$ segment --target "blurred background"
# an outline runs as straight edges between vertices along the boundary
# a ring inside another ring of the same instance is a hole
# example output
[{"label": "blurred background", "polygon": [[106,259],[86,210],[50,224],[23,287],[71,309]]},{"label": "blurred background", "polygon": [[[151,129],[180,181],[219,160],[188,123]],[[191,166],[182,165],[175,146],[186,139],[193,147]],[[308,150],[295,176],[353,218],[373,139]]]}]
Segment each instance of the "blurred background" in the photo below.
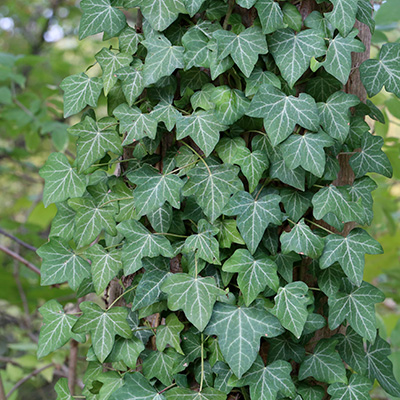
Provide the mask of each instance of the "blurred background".
[{"label": "blurred background", "polygon": [[[66,131],[68,126],[62,116],[62,93],[58,87],[63,77],[81,72],[94,63],[94,56],[103,46],[101,36],[91,37],[80,43],[76,37],[80,17],[79,0],[0,0],[0,234],[0,314],[0,372],[6,393],[12,391],[8,399],[55,399],[54,384],[60,376],[68,376],[68,348],[36,361],[36,346],[41,319],[37,309],[47,300],[55,298],[63,304],[75,300],[75,295],[66,286],[52,287],[41,287],[36,274],[4,253],[4,248],[19,254],[29,263],[38,266],[40,261],[34,250],[46,241],[50,223],[56,212],[54,205],[45,209],[42,202],[42,181],[37,173],[50,153],[54,151],[69,152],[74,140]],[[400,381],[400,160],[400,100],[393,95],[384,92],[371,99],[386,115],[387,124],[370,121],[371,129],[385,138],[385,150],[394,167],[394,176],[391,180],[372,175],[378,186],[374,193],[374,222],[368,230],[384,247],[385,255],[367,256],[365,280],[373,283],[386,293],[387,300],[376,309],[382,337],[390,341],[393,353],[391,357],[397,377]],[[377,27],[372,39],[371,57],[375,56],[383,43],[400,41],[400,0],[375,1]],[[373,399],[389,399],[381,389],[375,388],[372,394]],[[78,376],[82,377],[83,371],[79,371],[84,362],[78,364]],[[16,242],[10,235],[20,238],[22,242]]]}]

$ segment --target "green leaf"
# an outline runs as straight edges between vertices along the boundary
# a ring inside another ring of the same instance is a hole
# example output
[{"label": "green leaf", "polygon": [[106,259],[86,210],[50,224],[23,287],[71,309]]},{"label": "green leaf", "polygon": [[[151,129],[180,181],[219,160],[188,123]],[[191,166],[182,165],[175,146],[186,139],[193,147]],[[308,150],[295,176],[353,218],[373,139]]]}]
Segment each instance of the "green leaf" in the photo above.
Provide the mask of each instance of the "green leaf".
[{"label": "green leaf", "polygon": [[68,385],[68,379],[66,378],[60,378],[54,388],[58,396],[57,395],[57,400],[74,400],[74,398],[70,393]]},{"label": "green leaf", "polygon": [[195,200],[212,223],[221,215],[222,211],[229,200],[231,195],[237,192],[243,188],[242,183],[238,177],[239,168],[228,164],[216,165],[208,165],[208,168],[202,163],[188,173],[188,180],[184,187],[182,192],[184,196],[195,196]]},{"label": "green leaf", "polygon": [[103,373],[96,377],[96,381],[103,383],[98,393],[100,400],[108,400],[114,391],[124,385],[123,378],[118,372],[114,371],[111,371]]},{"label": "green leaf", "polygon": [[138,399],[143,400],[165,400],[165,397],[156,390],[141,373],[137,372],[125,374],[125,384],[114,393],[110,399],[111,400],[134,400]]},{"label": "green leaf", "polygon": [[78,333],[90,333],[91,335],[93,349],[96,356],[100,362],[105,362],[104,361],[110,353],[114,344],[115,338],[115,334],[125,338],[131,337],[132,333],[126,319],[127,318],[128,310],[123,307],[114,307],[106,311],[102,309],[96,304],[90,301],[86,301],[80,304],[80,308],[83,313],[73,327],[73,332]]},{"label": "green leaf", "polygon": [[305,92],[312,96],[316,102],[325,102],[330,96],[336,92],[341,90],[343,85],[334,77],[321,69],[317,76],[314,77],[309,80],[306,85]]},{"label": "green leaf", "polygon": [[50,300],[38,309],[43,318],[43,324],[40,331],[38,346],[37,357],[41,358],[49,354],[55,350],[58,349],[64,345],[72,338],[77,341],[82,342],[86,341],[84,335],[74,334],[71,330],[78,318],[73,315],[69,315],[65,313],[61,304],[54,300]]},{"label": "green leaf", "polygon": [[261,29],[257,26],[253,26],[238,34],[238,35],[233,32],[221,29],[214,32],[213,35],[217,42],[219,55],[219,59],[223,59],[230,55],[236,64],[246,77],[249,77],[258,59],[258,54],[266,54],[268,51],[268,47],[266,38]]},{"label": "green leaf", "polygon": [[133,66],[129,66],[118,69],[115,73],[117,79],[122,80],[122,90],[129,106],[133,104],[137,98],[142,93],[145,88],[145,84],[143,74],[143,64],[140,62],[136,62]]},{"label": "green leaf", "polygon": [[258,246],[267,227],[271,224],[279,225],[282,221],[283,216],[278,205],[281,199],[278,195],[265,195],[255,200],[248,192],[240,191],[232,196],[223,213],[228,216],[237,216],[237,226],[250,252],[254,254]]},{"label": "green leaf", "polygon": [[79,39],[82,40],[88,36],[103,32],[107,33],[111,37],[115,36],[118,33],[126,26],[126,19],[124,13],[120,10],[112,6],[110,0],[82,0],[80,6],[83,12],[79,28]]},{"label": "green leaf", "polygon": [[321,178],[325,170],[326,158],[324,147],[331,147],[335,142],[324,132],[321,130],[317,133],[306,133],[303,135],[293,134],[288,137],[284,142],[280,144],[282,155],[289,168],[294,169],[300,166],[306,170]]},{"label": "green leaf", "polygon": [[[175,69],[180,68],[184,68],[184,48],[180,46],[172,46],[170,41],[164,35],[158,35],[158,36],[147,39],[141,43],[146,47],[147,51],[143,73],[146,86],[157,82],[160,78],[172,75]],[[164,0],[152,0],[160,3],[164,3]]]},{"label": "green leaf", "polygon": [[200,10],[200,9],[205,0],[184,0],[184,3],[187,11],[191,18],[192,17]]},{"label": "green leaf", "polygon": [[324,239],[314,234],[310,228],[310,227],[305,224],[304,219],[301,219],[292,229],[290,232],[283,232],[280,238],[281,243],[282,247],[282,252],[286,254],[293,251],[299,254],[307,256],[313,258],[317,258],[321,255],[324,248]]},{"label": "green leaf", "polygon": [[293,360],[298,363],[300,363],[304,360],[305,356],[305,349],[302,345],[297,343],[293,341],[289,335],[281,335],[281,336],[274,338],[268,340],[269,345],[268,354],[268,358],[269,362],[273,362],[278,360],[282,360],[287,361]]},{"label": "green leaf", "polygon": [[170,314],[165,321],[165,325],[159,326],[157,330],[156,341],[157,350],[162,352],[168,344],[176,350],[179,354],[184,354],[181,348],[180,343],[180,333],[184,328],[184,324],[181,323],[175,314]]},{"label": "green leaf", "polygon": [[400,397],[400,386],[393,373],[393,366],[391,360],[387,357],[391,355],[390,345],[385,340],[378,336],[374,344],[368,344],[366,351],[367,363],[367,371],[368,377],[372,380],[376,379],[384,390],[391,395],[396,397]]},{"label": "green leaf", "polygon": [[284,206],[286,213],[289,217],[289,218],[295,222],[298,222],[299,220],[305,213],[311,205],[311,199],[312,195],[309,191],[304,193],[299,191],[287,188],[280,189],[281,200]]},{"label": "green leaf", "polygon": [[350,165],[355,174],[356,178],[360,178],[369,172],[374,172],[382,175],[391,178],[393,174],[393,169],[387,156],[381,149],[384,143],[383,137],[373,135],[368,132],[365,132],[362,137],[361,142],[361,150],[353,155],[350,160]]},{"label": "green leaf", "polygon": [[235,163],[241,166],[242,174],[247,178],[249,185],[249,192],[252,193],[256,188],[263,174],[269,165],[269,161],[267,155],[263,152],[259,150],[255,150],[251,152],[248,148],[244,147],[239,149],[235,158]]},{"label": "green leaf", "polygon": [[334,28],[337,28],[342,36],[345,37],[348,35],[353,28],[356,21],[356,16],[358,9],[358,0],[331,0],[333,7],[333,11],[325,14],[326,19],[332,24]]},{"label": "green leaf", "polygon": [[317,131],[319,128],[319,120],[317,108],[314,99],[305,93],[301,93],[299,97],[289,96],[279,90],[271,85],[262,85],[254,97],[247,112],[248,116],[259,118],[264,118],[264,126],[272,145],[275,146],[283,141],[290,135],[297,124],[308,130]]},{"label": "green leaf", "polygon": [[318,220],[323,218],[330,213],[334,214],[342,223],[354,221],[361,223],[363,223],[364,213],[360,202],[354,203],[347,187],[338,187],[330,185],[321,189],[313,196],[312,200],[314,217]]},{"label": "green leaf", "polygon": [[126,134],[125,138],[122,144],[126,146],[145,137],[148,137],[153,140],[155,139],[157,131],[157,121],[151,113],[150,114],[142,113],[140,109],[136,107],[130,107],[126,104],[121,104],[114,110],[114,114],[120,121],[120,132]]},{"label": "green leaf", "polygon": [[185,2],[182,0],[131,0],[131,7],[138,6],[146,19],[155,31],[163,31],[175,21],[178,17],[179,13],[186,13]]},{"label": "green leaf", "polygon": [[370,1],[364,0],[359,0],[358,3],[358,8],[356,16],[356,19],[361,22],[368,26],[372,35],[374,34],[375,30],[375,26],[376,22],[373,15],[373,7],[371,3],[368,2]]},{"label": "green leaf", "polygon": [[207,158],[214,149],[220,138],[219,132],[226,130],[227,126],[221,123],[216,116],[215,111],[198,111],[188,116],[180,116],[177,121],[176,127],[177,137],[176,135],[177,140],[182,139],[189,135],[205,154]]},{"label": "green leaf", "polygon": [[281,253],[277,254],[271,257],[277,265],[278,267],[278,272],[282,277],[284,279],[289,283],[293,281],[293,263],[301,260],[301,258],[298,254],[294,253],[285,254]]},{"label": "green leaf", "polygon": [[279,3],[272,0],[258,0],[255,5],[258,13],[264,34],[268,34],[274,32],[279,28],[283,28],[283,14],[279,5]]},{"label": "green leaf", "polygon": [[307,320],[308,314],[307,307],[308,303],[308,299],[306,296],[308,292],[308,286],[303,282],[299,281],[290,283],[283,287],[279,287],[278,293],[275,297],[275,306],[271,311],[278,319],[284,328],[290,331],[298,338],[300,338]]},{"label": "green leaf", "polygon": [[72,250],[69,246],[67,242],[61,239],[52,238],[49,242],[43,245],[38,249],[37,253],[43,260],[41,267],[41,285],[49,285],[63,283],[68,281],[69,285],[73,290],[77,289],[84,279],[90,276],[90,264]]},{"label": "green leaf", "polygon": [[88,105],[93,107],[97,106],[98,99],[101,93],[103,86],[103,84],[99,78],[90,78],[84,73],[73,75],[64,79],[60,85],[60,87],[64,92],[64,116],[65,118],[78,113],[84,109]]},{"label": "green leaf", "polygon": [[117,230],[127,238],[127,243],[123,245],[122,258],[125,275],[132,274],[142,268],[142,259],[145,257],[156,257],[160,255],[167,257],[173,257],[173,250],[169,240],[160,235],[153,234],[143,226],[140,222],[133,220],[127,220],[129,221],[124,221],[117,226]]},{"label": "green leaf", "polygon": [[[219,361],[213,366],[213,371],[216,375],[214,382],[214,385],[215,389],[219,390],[225,393],[225,394],[229,394],[232,390],[232,386],[229,385],[229,380],[233,374],[228,365],[223,362]],[[214,343],[217,343],[216,339]]]},{"label": "green leaf", "polygon": [[349,233],[347,237],[332,234],[327,237],[325,248],[320,260],[320,267],[323,269],[327,268],[335,262],[339,262],[343,270],[351,282],[358,286],[361,284],[363,276],[365,261],[365,254],[382,254],[383,252],[382,246],[365,231],[360,228],[355,228]]},{"label": "green leaf", "polygon": [[213,226],[208,222],[203,219],[198,222],[198,233],[190,236],[185,240],[184,247],[185,252],[190,253],[196,253],[196,258],[200,258],[212,264],[220,264],[219,257],[219,246],[218,241],[213,237],[218,233],[218,229]]},{"label": "green leaf", "polygon": [[116,84],[118,78],[115,73],[117,70],[130,64],[132,60],[132,55],[125,53],[117,53],[113,52],[109,49],[103,48],[100,52],[95,55],[95,59],[99,64],[103,72],[102,76],[104,88],[104,94],[107,96],[112,87]]},{"label": "green leaf", "polygon": [[233,164],[236,162],[236,158],[240,150],[246,148],[246,143],[243,138],[239,137],[230,138],[228,137],[222,137],[218,143],[215,149],[218,155],[225,164]]},{"label": "green leaf", "polygon": [[246,306],[249,306],[266,287],[267,286],[276,291],[279,289],[279,279],[277,273],[277,267],[273,260],[264,253],[259,251],[253,257],[250,252],[244,249],[238,249],[224,264],[222,270],[226,272],[234,273],[238,273],[238,277],[237,279],[238,285],[243,294]]},{"label": "green leaf", "polygon": [[143,373],[145,377],[149,380],[156,378],[162,382],[165,386],[171,385],[175,371],[184,369],[182,362],[183,356],[179,354],[172,348],[167,348],[164,352],[158,351],[152,351],[148,357],[143,361]]},{"label": "green leaf", "polygon": [[339,355],[335,350],[337,342],[336,340],[328,339],[321,339],[316,345],[312,355],[307,356],[305,360],[301,363],[299,373],[299,379],[302,380],[310,376],[311,376],[318,381],[322,382],[331,383],[339,382],[343,383],[347,383],[346,370],[342,361]]},{"label": "green leaf", "polygon": [[215,221],[214,226],[219,229],[217,236],[219,247],[224,248],[230,248],[233,243],[240,244],[245,244],[242,238],[237,229],[236,220],[232,219],[224,219]]},{"label": "green leaf", "polygon": [[104,230],[112,236],[117,235],[116,227],[116,223],[114,218],[115,210],[112,203],[108,204],[102,202],[98,203],[93,197],[86,197],[84,198],[75,198],[68,201],[69,206],[76,211],[75,224],[75,231],[74,240],[78,247],[82,247],[91,243]]},{"label": "green leaf", "polygon": [[133,193],[133,204],[136,210],[137,218],[150,213],[162,207],[167,200],[173,207],[180,209],[180,197],[181,189],[185,182],[175,175],[171,174],[167,175],[159,173],[155,168],[147,164],[140,168],[127,174],[129,181],[135,184],[136,187]]},{"label": "green leaf", "polygon": [[302,27],[302,17],[298,9],[292,4],[288,3],[284,3],[283,6],[282,10],[284,15],[283,20],[286,25],[290,28],[298,32],[300,32]]},{"label": "green leaf", "polygon": [[350,127],[350,113],[349,108],[358,105],[360,101],[358,97],[354,95],[338,91],[329,97],[326,102],[317,104],[320,117],[321,125],[325,131],[327,133],[333,138],[342,143],[345,141],[349,133]]},{"label": "green leaf", "polygon": [[43,194],[43,202],[46,208],[50,204],[64,201],[72,197],[79,197],[84,194],[86,187],[86,177],[78,174],[75,168],[72,168],[68,161],[67,157],[61,153],[51,153],[46,162],[39,172],[40,176],[45,180],[45,184]]},{"label": "green leaf", "polygon": [[352,374],[349,380],[348,384],[338,383],[331,384],[328,388],[328,394],[330,394],[332,400],[340,400],[344,399],[353,400],[370,400],[371,398],[369,394],[372,388],[372,384],[369,379],[363,376]]},{"label": "green leaf", "polygon": [[79,138],[77,142],[77,152],[76,163],[78,167],[78,172],[82,172],[86,170],[94,163],[104,157],[107,152],[110,151],[118,155],[122,155],[122,149],[120,136],[113,127],[117,121],[111,117],[97,122],[88,115],[83,121],[75,125],[69,129],[69,132],[75,135],[79,135]]},{"label": "green leaf", "polygon": [[250,76],[245,78],[246,85],[245,94],[248,97],[253,95],[257,93],[259,89],[263,85],[269,84],[281,90],[281,83],[279,79],[276,75],[271,72],[267,71],[263,71],[263,69],[257,66],[256,66]]},{"label": "green leaf", "polygon": [[67,202],[56,203],[57,209],[57,213],[53,220],[51,224],[51,229],[49,237],[59,237],[63,239],[68,240],[72,239],[74,232],[74,224],[75,212],[68,206]]},{"label": "green leaf", "polygon": [[121,260],[121,250],[114,250],[107,252],[102,246],[95,244],[88,249],[84,254],[91,260],[92,278],[97,295],[101,295],[107,287],[109,283],[118,273],[123,268]]},{"label": "green leaf", "polygon": [[162,101],[153,109],[152,114],[153,118],[158,122],[164,122],[165,125],[168,131],[172,131],[177,121],[181,114],[173,105],[166,102]]},{"label": "green leaf", "polygon": [[270,177],[278,179],[284,183],[293,187],[300,190],[304,191],[305,183],[305,171],[300,167],[293,170],[288,167],[282,157],[281,159],[276,159],[271,163],[270,172]]},{"label": "green leaf", "polygon": [[214,308],[211,320],[205,332],[211,335],[217,335],[220,348],[225,359],[236,376],[239,378],[251,367],[257,356],[260,345],[259,337],[274,337],[284,332],[277,319],[262,308],[256,306],[248,307],[239,307],[222,303],[217,303]]},{"label": "green leaf", "polygon": [[153,229],[157,232],[168,232],[173,222],[173,211],[172,207],[166,202],[164,205],[153,211],[147,214],[147,217]]},{"label": "green leaf", "polygon": [[139,33],[136,32],[136,30],[129,26],[128,26],[122,30],[118,36],[119,44],[120,51],[125,53],[134,54],[136,53],[139,44],[143,39],[143,35]]},{"label": "green leaf", "polygon": [[201,277],[193,277],[187,274],[179,273],[170,276],[166,279],[161,288],[163,292],[168,293],[168,306],[170,310],[175,311],[182,309],[186,317],[199,331],[203,331],[210,319],[215,301],[220,296],[226,293],[217,287],[214,278],[210,277],[203,278]]},{"label": "green leaf", "polygon": [[322,35],[317,30],[311,29],[305,30],[297,34],[292,29],[288,28],[279,30],[272,34],[268,41],[270,52],[274,58],[283,78],[287,81],[291,88],[308,68],[312,57],[316,58],[325,55],[326,51],[325,43]]},{"label": "green leaf", "polygon": [[193,391],[189,389],[183,388],[174,388],[167,391],[165,395],[167,400],[226,400],[226,394],[218,390],[209,387],[205,387],[201,392]]},{"label": "green leaf", "polygon": [[[327,72],[332,75],[344,85],[348,80],[351,70],[351,65],[352,61],[351,56],[351,52],[364,52],[365,48],[364,44],[356,38],[358,31],[354,30],[345,37],[339,34],[334,38],[329,40],[329,46],[327,52],[325,61],[322,64]],[[361,2],[365,0],[360,0]]]},{"label": "green leaf", "polygon": [[358,288],[348,283],[345,288],[346,293],[338,292],[330,296],[328,300],[329,308],[329,325],[331,329],[335,329],[346,319],[349,324],[358,334],[371,342],[375,342],[376,333],[375,304],[383,301],[385,297],[381,291],[368,283],[364,282]]},{"label": "green leaf", "polygon": [[398,97],[400,97],[400,66],[398,62],[400,55],[400,43],[388,43],[383,45],[380,51],[379,60],[366,60],[360,67],[360,74],[362,82],[370,97],[374,96],[380,92],[384,86],[387,91],[393,93]]},{"label": "green leaf", "polygon": [[116,339],[113,349],[109,356],[107,357],[106,362],[114,362],[121,361],[127,366],[132,369],[136,368],[138,358],[141,353],[145,348],[143,342],[137,337],[133,336],[132,338],[126,339],[120,337]]},{"label": "green leaf", "polygon": [[250,395],[252,399],[267,400],[276,400],[279,391],[283,395],[292,397],[296,394],[296,389],[290,375],[292,370],[292,366],[288,362],[280,360],[274,362],[266,366],[259,355],[249,371],[244,376],[242,380],[244,384],[249,385],[250,389]]}]

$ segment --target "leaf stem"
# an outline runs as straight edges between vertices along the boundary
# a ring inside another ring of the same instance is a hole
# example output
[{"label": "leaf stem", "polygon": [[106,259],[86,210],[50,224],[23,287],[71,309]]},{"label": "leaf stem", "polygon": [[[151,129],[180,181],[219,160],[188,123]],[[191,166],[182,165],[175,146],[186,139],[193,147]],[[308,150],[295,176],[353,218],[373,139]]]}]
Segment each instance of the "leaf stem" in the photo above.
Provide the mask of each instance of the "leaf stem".
[{"label": "leaf stem", "polygon": [[110,310],[118,300],[119,300],[125,295],[133,290],[137,288],[138,285],[136,285],[125,291],[119,296],[115,299],[107,309],[106,311]]},{"label": "leaf stem", "polygon": [[123,242],[121,243],[120,243],[113,245],[105,247],[102,249],[106,250],[120,246],[124,244]]},{"label": "leaf stem", "polygon": [[188,236],[175,234],[171,233],[156,232],[153,234],[158,235],[163,235],[175,237],[182,238],[188,238]]},{"label": "leaf stem", "polygon": [[324,188],[327,186],[324,186],[315,184],[312,186],[319,188]]},{"label": "leaf stem", "polygon": [[201,375],[199,392],[201,392],[203,387],[204,375],[204,335],[202,332],[201,337]]},{"label": "leaf stem", "polygon": [[309,219],[306,219],[305,217],[305,221],[306,221],[325,231],[330,234],[334,234],[334,232],[333,232],[319,224]]},{"label": "leaf stem", "polygon": [[128,162],[130,161],[134,161],[138,159],[136,158],[128,158],[130,159],[119,160],[119,159],[115,161],[109,162],[107,163],[93,164],[92,167],[96,167],[110,165],[118,163]]},{"label": "leaf stem", "polygon": [[269,179],[265,179],[255,198],[255,200],[257,200],[260,194],[264,188],[270,181]]},{"label": "leaf stem", "polygon": [[229,0],[228,9],[224,20],[223,27],[224,30],[228,30],[227,29],[229,23],[229,20],[233,11],[235,4],[235,0]]},{"label": "leaf stem", "polygon": [[194,149],[189,145],[186,142],[182,141],[181,143],[183,144],[190,149],[193,153],[197,155],[204,164],[206,167],[208,171],[210,176],[212,175],[211,172],[211,171],[208,165],[202,156]]},{"label": "leaf stem", "polygon": [[134,198],[131,196],[129,197],[124,197],[110,200],[104,203],[97,207],[100,208],[101,208],[106,205],[113,202],[125,200],[130,200]]},{"label": "leaf stem", "polygon": [[167,176],[174,173],[179,171],[192,165],[198,162],[200,160],[198,159],[181,167],[175,169],[171,171],[164,175]]},{"label": "leaf stem", "polygon": [[161,394],[173,387],[177,385],[178,384],[174,383],[170,385],[165,388],[159,392],[157,393],[160,394]]}]

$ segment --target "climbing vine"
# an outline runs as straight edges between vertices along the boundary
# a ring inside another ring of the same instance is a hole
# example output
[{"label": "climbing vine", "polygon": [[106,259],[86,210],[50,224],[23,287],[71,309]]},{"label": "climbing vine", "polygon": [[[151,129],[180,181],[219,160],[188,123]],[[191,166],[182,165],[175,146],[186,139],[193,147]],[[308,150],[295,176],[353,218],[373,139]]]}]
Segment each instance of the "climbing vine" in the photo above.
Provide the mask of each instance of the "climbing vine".
[{"label": "climbing vine", "polygon": [[[369,172],[391,177],[393,167],[382,150],[383,139],[369,132],[366,116],[384,123],[383,114],[362,93],[361,81],[354,92],[349,84],[359,72],[369,97],[384,89],[400,96],[400,43],[384,44],[379,59],[354,64],[351,57],[365,52],[367,43],[355,25],[373,33],[372,7],[368,0],[295,1],[251,0],[83,0],[79,39],[103,32],[104,41],[118,39],[118,46],[107,45],[93,57],[102,74],[93,68],[63,80],[65,118],[85,111],[69,131],[76,139],[76,158],[53,152],[40,172],[45,181],[43,200],[46,206],[55,202],[58,211],[51,228],[49,241],[37,251],[42,258],[41,277],[44,286],[67,282],[79,299],[80,312],[68,314],[55,299],[40,308],[44,321],[39,340],[39,358],[49,354],[73,339],[82,343],[89,340],[83,397],[90,400],[261,399],[367,399],[375,379],[392,396],[400,396],[400,386],[393,376],[389,344],[378,335],[374,307],[385,299],[379,290],[363,280],[364,254],[382,254],[382,247],[362,227],[372,223],[372,192],[376,186]],[[66,378],[55,386],[60,400],[72,399]]]}]

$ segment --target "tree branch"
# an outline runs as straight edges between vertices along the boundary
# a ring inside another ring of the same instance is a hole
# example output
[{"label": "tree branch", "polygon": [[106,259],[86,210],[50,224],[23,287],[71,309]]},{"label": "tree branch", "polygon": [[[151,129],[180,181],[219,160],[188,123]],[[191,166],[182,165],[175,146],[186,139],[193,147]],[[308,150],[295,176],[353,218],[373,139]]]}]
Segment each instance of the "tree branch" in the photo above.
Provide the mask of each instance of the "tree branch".
[{"label": "tree branch", "polygon": [[0,400],[6,400],[7,398],[5,394],[5,392],[3,384],[1,377],[1,374],[0,377]]},{"label": "tree branch", "polygon": [[18,254],[14,252],[6,247],[2,245],[0,245],[0,251],[1,251],[12,257],[18,261],[23,264],[34,272],[40,276],[41,274],[39,268],[34,265],[24,258]]},{"label": "tree branch", "polygon": [[37,248],[25,242],[11,234],[0,228],[0,234],[1,234],[11,239],[22,246],[32,251],[36,252],[37,250]]}]

